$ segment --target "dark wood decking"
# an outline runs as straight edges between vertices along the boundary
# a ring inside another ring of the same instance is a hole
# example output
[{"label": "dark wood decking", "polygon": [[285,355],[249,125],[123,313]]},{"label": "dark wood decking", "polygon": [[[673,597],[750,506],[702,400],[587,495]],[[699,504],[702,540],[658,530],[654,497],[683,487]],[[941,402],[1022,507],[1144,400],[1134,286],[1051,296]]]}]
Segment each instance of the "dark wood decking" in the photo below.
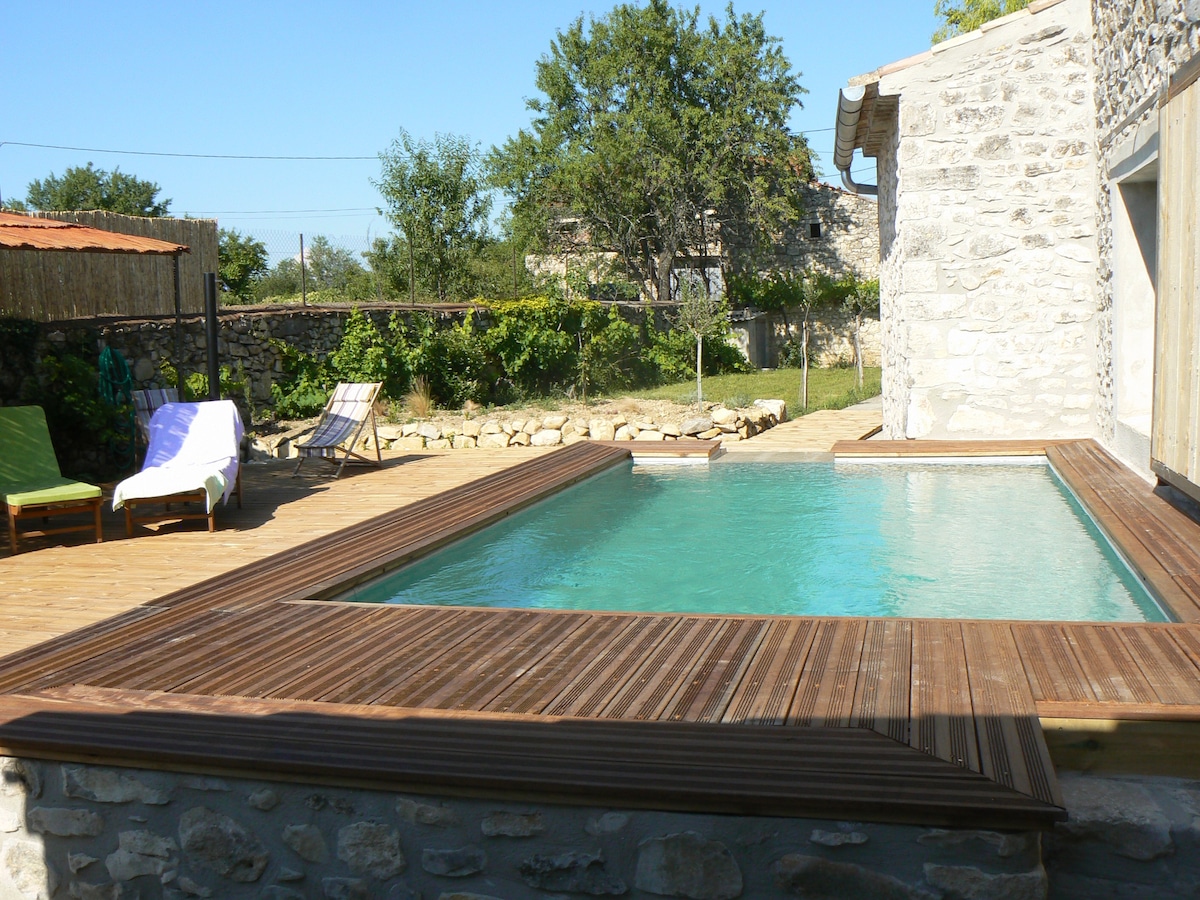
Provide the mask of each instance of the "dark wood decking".
[{"label": "dark wood decking", "polygon": [[[1200,719],[1200,624],[1134,625],[838,618],[823,619],[362,606],[316,600],[344,581],[369,577],[627,457],[629,448],[580,443],[182,590],[112,619],[5,658],[0,679],[0,751],[350,781],[436,791],[479,791],[676,808],[900,820],[998,827],[1042,826],[1064,815],[1039,717],[1118,719],[1123,708],[1140,717]],[[1192,536],[1186,524],[1159,510],[1097,447],[1087,444],[1056,447],[1068,480],[1113,476],[1098,491],[1130,522],[1139,502],[1176,535],[1181,554]],[[1178,585],[1191,585],[1195,561],[1163,550],[1155,556]]]}]

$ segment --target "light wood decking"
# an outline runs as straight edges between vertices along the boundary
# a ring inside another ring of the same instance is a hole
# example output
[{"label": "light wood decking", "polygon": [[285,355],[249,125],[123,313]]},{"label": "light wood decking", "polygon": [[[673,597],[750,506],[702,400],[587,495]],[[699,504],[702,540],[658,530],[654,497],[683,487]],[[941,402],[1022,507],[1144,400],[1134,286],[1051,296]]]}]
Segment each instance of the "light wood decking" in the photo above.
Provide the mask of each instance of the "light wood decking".
[{"label": "light wood decking", "polygon": [[[0,751],[389,785],[429,791],[478,791],[675,808],[898,820],[996,827],[1043,826],[1063,814],[1040,716],[1057,722],[1168,719],[1177,724],[1200,720],[1200,626],[625,614],[356,606],[311,600],[347,578],[365,577],[626,457],[627,448],[579,444],[435,495],[162,595],[113,618],[6,657],[0,672]],[[1178,544],[1159,563],[1181,585],[1200,572],[1189,527],[1154,505],[1162,502],[1086,441],[1053,449],[1080,478],[1112,477],[1093,486],[1105,502],[1174,530]],[[1055,729],[1053,746],[1070,748],[1072,729]],[[368,487],[378,472],[351,479]]]}]

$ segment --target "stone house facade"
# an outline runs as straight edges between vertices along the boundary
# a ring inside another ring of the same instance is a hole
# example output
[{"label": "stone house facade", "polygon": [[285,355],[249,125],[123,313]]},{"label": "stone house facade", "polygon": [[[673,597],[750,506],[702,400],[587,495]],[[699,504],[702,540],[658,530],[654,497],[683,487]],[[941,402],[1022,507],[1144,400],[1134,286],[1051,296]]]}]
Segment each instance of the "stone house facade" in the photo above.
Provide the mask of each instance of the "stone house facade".
[{"label": "stone house facade", "polygon": [[1157,176],[1159,107],[1170,82],[1200,50],[1200,1],[1036,0],[1026,9],[854,80],[839,98],[838,167],[847,172],[854,149],[877,159],[881,245],[881,308],[885,435],[895,438],[1096,437],[1127,463],[1148,476],[1154,365],[1158,201]]}]

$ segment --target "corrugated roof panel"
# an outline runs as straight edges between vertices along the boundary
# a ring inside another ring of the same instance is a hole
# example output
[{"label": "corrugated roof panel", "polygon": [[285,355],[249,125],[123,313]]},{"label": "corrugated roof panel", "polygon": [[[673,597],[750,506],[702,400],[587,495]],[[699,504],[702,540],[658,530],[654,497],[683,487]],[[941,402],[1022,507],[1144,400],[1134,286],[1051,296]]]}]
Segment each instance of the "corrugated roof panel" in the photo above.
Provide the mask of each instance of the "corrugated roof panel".
[{"label": "corrugated roof panel", "polygon": [[9,249],[173,255],[180,252],[190,252],[189,247],[153,238],[107,231],[73,223],[10,213],[0,213],[0,248]]}]

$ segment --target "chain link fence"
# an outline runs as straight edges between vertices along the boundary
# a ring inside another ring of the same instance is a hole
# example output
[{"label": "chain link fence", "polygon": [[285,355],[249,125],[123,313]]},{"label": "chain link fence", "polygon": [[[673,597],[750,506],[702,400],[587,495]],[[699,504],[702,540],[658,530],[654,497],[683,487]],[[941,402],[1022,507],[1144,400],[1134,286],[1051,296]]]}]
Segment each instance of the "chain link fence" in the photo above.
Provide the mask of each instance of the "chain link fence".
[{"label": "chain link fence", "polygon": [[370,252],[379,249],[379,242],[388,240],[391,236],[368,231],[361,234],[304,233],[273,229],[238,229],[242,238],[257,242],[265,250],[267,270],[256,278],[245,293],[248,301],[265,303],[293,301],[299,299],[315,302],[334,300],[368,301],[394,299],[397,293],[394,275],[388,272],[385,255]]}]

